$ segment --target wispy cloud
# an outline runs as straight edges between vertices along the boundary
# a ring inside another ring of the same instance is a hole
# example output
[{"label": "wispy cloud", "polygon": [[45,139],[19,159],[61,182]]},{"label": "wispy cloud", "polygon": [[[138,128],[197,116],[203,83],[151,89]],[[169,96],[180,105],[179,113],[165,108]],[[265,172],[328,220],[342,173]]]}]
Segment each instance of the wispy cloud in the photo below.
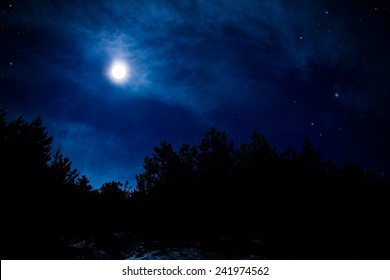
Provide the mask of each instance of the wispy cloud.
[{"label": "wispy cloud", "polygon": [[[58,74],[82,87],[90,86],[85,81],[89,81],[106,70],[111,60],[118,57],[129,60],[132,70],[132,77],[127,89],[134,94],[141,94],[151,98],[156,98],[163,102],[180,104],[196,111],[206,111],[218,108],[222,97],[235,103],[238,94],[229,89],[238,88],[242,91],[254,91],[253,87],[246,89],[241,85],[253,79],[253,74],[264,85],[270,75],[288,75],[290,71],[301,71],[303,76],[310,74],[311,66],[326,63],[333,63],[341,53],[335,48],[337,37],[333,34],[327,37],[323,29],[315,25],[325,20],[321,10],[314,10],[306,5],[297,10],[282,1],[242,1],[239,6],[235,1],[149,1],[145,2],[133,1],[98,1],[93,3],[68,1],[50,2],[38,8],[33,1],[26,8],[25,21],[47,30],[66,41],[71,40],[69,53],[67,58],[64,49],[61,55],[69,68],[69,60],[73,59],[85,64],[86,68],[76,65],[71,69],[58,69]],[[100,87],[102,83],[97,80],[93,85]],[[264,73],[263,78],[258,73]]]}]

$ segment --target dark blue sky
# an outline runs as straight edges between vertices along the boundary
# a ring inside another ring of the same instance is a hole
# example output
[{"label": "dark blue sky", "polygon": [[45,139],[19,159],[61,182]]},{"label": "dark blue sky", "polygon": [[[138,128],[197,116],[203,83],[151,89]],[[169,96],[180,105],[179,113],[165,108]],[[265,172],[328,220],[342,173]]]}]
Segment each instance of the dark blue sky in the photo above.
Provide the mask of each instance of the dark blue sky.
[{"label": "dark blue sky", "polygon": [[[211,0],[85,1],[2,1],[0,9],[0,104],[8,108],[8,120],[22,114],[28,121],[38,115],[42,117],[50,135],[54,136],[54,146],[73,161],[73,166],[88,177],[95,188],[110,180],[128,181],[134,186],[134,176],[142,171],[143,159],[163,138],[177,147],[183,143],[198,144],[205,131],[213,126],[228,133],[236,143],[247,142],[254,129],[259,130],[280,153],[290,145],[298,149],[304,138],[310,138],[328,159],[344,161],[356,161],[384,178],[390,178],[390,115],[389,110],[390,54],[390,3],[383,1],[355,1],[345,0],[303,1],[260,0],[256,1]],[[113,60],[124,60],[130,69],[129,78],[122,84],[114,83],[108,72]]]}]

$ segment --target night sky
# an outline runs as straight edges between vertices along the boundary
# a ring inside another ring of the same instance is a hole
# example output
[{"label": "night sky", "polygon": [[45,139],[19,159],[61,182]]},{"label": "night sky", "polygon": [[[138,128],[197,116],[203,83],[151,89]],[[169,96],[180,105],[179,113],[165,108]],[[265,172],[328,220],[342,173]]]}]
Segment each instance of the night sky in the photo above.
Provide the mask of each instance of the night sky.
[{"label": "night sky", "polygon": [[[69,1],[10,0],[0,2],[0,104],[8,109],[7,121],[22,115],[28,121],[41,115],[49,135],[54,137],[53,150],[60,148],[82,175],[86,174],[95,188],[108,181],[117,180],[135,185],[135,175],[142,172],[143,160],[163,139],[177,147],[184,143],[197,145],[211,127],[226,131],[236,144],[249,142],[250,135],[257,128],[280,153],[290,146],[298,150],[304,139],[308,138],[329,159],[344,162],[355,161],[385,179],[390,179],[390,98],[389,94],[390,72],[390,3],[386,1],[318,0],[314,1],[302,0],[291,1],[273,0],[242,1],[228,0],[149,0],[105,1],[101,0]],[[111,66],[118,61],[127,69],[124,79],[118,80],[111,75]]]}]

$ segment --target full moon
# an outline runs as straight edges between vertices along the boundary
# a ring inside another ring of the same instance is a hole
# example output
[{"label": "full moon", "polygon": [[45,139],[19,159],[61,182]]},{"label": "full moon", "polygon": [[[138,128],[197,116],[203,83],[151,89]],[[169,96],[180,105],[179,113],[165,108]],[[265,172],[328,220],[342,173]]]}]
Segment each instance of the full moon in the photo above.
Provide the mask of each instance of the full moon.
[{"label": "full moon", "polygon": [[125,67],[123,65],[119,64],[116,64],[112,66],[111,70],[111,74],[114,79],[120,80],[124,79],[127,73],[127,71]]},{"label": "full moon", "polygon": [[110,78],[114,83],[121,84],[125,83],[126,81],[129,77],[129,69],[127,64],[123,61],[117,61],[119,60],[115,61],[110,65],[108,73]]}]

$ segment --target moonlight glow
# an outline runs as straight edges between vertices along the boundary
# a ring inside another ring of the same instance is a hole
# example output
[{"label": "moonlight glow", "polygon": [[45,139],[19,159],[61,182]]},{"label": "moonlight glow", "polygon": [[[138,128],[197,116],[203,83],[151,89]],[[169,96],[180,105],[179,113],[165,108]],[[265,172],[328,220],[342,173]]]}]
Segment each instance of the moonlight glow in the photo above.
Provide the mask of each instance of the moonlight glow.
[{"label": "moonlight glow", "polygon": [[116,83],[123,83],[128,79],[129,75],[129,70],[127,65],[123,62],[116,61],[110,66],[109,71],[109,75],[112,81]]}]

